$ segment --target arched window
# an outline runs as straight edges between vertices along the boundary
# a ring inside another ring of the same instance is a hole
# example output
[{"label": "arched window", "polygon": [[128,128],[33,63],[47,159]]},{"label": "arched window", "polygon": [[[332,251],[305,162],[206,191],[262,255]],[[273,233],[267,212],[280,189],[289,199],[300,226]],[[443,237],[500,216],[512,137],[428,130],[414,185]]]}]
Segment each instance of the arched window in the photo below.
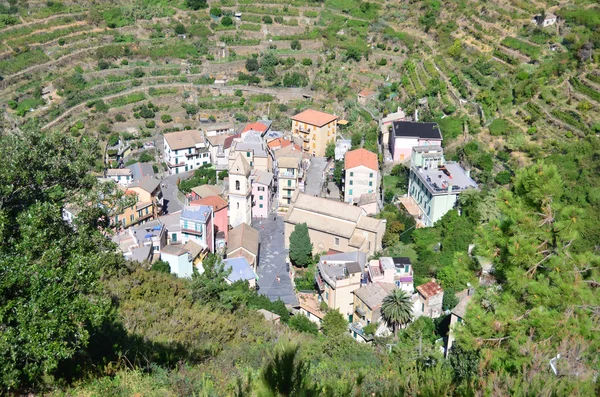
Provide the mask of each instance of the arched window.
[{"label": "arched window", "polygon": [[240,181],[237,181],[235,182],[236,190],[240,190]]}]

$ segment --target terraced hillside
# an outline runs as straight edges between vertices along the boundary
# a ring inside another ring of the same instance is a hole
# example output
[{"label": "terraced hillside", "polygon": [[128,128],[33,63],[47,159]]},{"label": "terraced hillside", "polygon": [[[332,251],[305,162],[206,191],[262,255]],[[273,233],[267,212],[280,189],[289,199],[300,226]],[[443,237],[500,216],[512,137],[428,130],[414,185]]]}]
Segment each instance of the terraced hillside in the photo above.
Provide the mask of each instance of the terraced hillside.
[{"label": "terraced hillside", "polygon": [[[131,3],[100,2],[89,7],[78,2],[32,1],[4,6],[0,24],[0,73],[3,77],[0,100],[14,126],[35,118],[45,129],[61,129],[76,136],[91,134],[105,140],[119,133],[132,140],[193,124],[195,120],[241,121],[268,114],[277,128],[286,129],[289,114],[309,104],[336,112],[354,123],[355,130],[366,131],[369,114],[355,104],[356,93],[367,86],[378,93],[365,107],[375,117],[402,107],[411,115],[418,109],[419,120],[439,120],[449,148],[458,150],[469,140],[478,142],[477,158],[464,157],[486,177],[528,161],[549,140],[573,140],[599,131],[600,73],[597,69],[599,8],[591,0],[558,7],[553,2],[453,1],[446,4],[433,0],[411,2],[331,0],[322,1],[298,0],[287,2],[272,0],[159,1],[141,0]],[[561,17],[556,24],[543,28],[530,20],[541,11]],[[487,159],[501,152],[511,153],[492,166]],[[140,115],[141,105],[155,110]]]}]

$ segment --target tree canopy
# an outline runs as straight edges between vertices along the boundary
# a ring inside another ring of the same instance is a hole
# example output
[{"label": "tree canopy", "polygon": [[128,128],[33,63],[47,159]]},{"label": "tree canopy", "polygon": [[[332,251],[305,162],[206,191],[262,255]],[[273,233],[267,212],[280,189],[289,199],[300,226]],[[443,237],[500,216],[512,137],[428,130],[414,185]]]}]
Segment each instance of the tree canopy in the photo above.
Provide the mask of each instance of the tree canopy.
[{"label": "tree canopy", "polygon": [[312,261],[312,254],[313,246],[311,241],[306,223],[299,224],[296,224],[294,229],[290,235],[289,242],[290,245],[289,254],[290,259],[295,266],[304,267],[308,266]]}]

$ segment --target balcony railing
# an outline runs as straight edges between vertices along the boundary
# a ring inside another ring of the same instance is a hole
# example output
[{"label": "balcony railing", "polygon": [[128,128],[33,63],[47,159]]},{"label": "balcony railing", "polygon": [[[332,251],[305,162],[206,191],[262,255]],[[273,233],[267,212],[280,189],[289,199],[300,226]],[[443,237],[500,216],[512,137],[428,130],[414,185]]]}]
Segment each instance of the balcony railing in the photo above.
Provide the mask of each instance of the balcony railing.
[{"label": "balcony railing", "polygon": [[200,231],[192,229],[181,228],[183,234],[184,233],[195,235],[201,237],[203,236],[203,231],[200,230]]}]

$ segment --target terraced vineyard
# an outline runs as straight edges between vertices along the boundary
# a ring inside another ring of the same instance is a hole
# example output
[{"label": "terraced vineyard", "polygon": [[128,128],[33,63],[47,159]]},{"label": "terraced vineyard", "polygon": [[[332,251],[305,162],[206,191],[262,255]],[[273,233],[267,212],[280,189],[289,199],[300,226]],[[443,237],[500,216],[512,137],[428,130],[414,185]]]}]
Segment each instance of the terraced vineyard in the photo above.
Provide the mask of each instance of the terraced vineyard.
[{"label": "terraced vineyard", "polygon": [[[559,8],[549,3],[456,1],[445,4],[432,0],[397,4],[386,0],[363,2],[340,0],[283,2],[275,0],[213,0],[203,8],[204,2],[184,1],[167,2],[146,0],[133,4],[101,2],[91,7],[76,3],[30,1],[27,8],[17,5],[0,16],[0,73],[3,77],[0,100],[6,107],[5,115],[16,125],[35,119],[45,128],[60,129],[78,136],[89,133],[105,141],[112,134],[149,135],[147,118],[135,117],[134,107],[150,102],[156,106],[154,134],[209,118],[218,121],[243,120],[269,114],[278,128],[287,129],[287,118],[291,112],[308,105],[306,98],[311,97],[312,106],[328,108],[365,128],[366,122],[355,102],[357,92],[366,86],[379,92],[366,106],[373,115],[382,115],[400,107],[424,120],[439,120],[450,149],[459,149],[465,140],[478,139],[492,156],[508,149],[518,161],[527,161],[521,153],[543,146],[547,139],[568,140],[599,132],[600,86],[593,22],[600,12],[592,2]],[[544,28],[531,23],[532,16],[541,9],[560,16],[558,24]],[[499,133],[488,128],[496,120],[504,120],[505,130]],[[251,99],[260,93],[272,96],[272,102]],[[482,173],[495,172],[510,165],[505,165]],[[507,141],[520,143],[508,147]],[[588,41],[593,49],[586,52]]]}]

